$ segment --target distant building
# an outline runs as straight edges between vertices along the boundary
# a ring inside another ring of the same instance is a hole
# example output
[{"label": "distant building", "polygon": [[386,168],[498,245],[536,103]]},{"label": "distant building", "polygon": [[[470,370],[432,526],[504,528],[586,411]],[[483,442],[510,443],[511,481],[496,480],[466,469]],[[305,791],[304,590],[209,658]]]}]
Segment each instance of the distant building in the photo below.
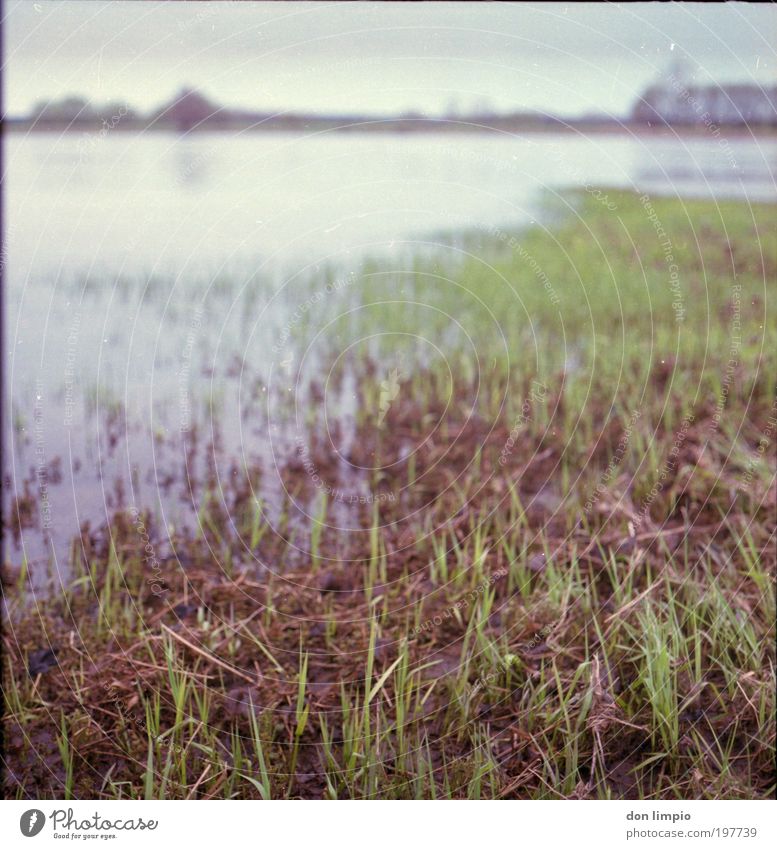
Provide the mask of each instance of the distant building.
[{"label": "distant building", "polygon": [[736,84],[720,86],[700,86],[687,83],[672,74],[666,83],[652,85],[636,103],[632,112],[632,120],[640,123],[680,125],[706,125],[777,126],[777,86],[761,87],[750,84]]}]

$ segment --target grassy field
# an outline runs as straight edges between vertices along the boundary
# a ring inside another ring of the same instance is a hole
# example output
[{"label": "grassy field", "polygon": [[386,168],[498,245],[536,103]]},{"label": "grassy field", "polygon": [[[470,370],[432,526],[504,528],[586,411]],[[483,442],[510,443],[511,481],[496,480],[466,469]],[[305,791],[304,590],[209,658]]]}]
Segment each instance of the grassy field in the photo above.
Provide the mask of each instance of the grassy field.
[{"label": "grassy field", "polygon": [[[85,534],[73,547],[74,582],[63,595],[35,596],[20,564],[6,565],[6,795],[60,798],[761,798],[775,794],[775,439],[777,435],[777,327],[773,290],[777,267],[775,207],[582,193],[555,200],[552,229],[513,233],[487,227],[454,237],[455,248],[420,249],[411,270],[373,261],[361,272],[357,311],[342,315],[329,327],[331,366],[304,415],[310,431],[306,452],[279,470],[288,499],[272,527],[254,492],[263,469],[242,469],[228,482],[211,480],[197,532],[176,537],[172,559],[153,555],[164,533],[150,514],[118,514],[110,528]],[[295,502],[314,505],[302,546],[289,529]],[[357,397],[350,438],[336,416],[344,385]],[[358,467],[359,497],[346,497]]]}]

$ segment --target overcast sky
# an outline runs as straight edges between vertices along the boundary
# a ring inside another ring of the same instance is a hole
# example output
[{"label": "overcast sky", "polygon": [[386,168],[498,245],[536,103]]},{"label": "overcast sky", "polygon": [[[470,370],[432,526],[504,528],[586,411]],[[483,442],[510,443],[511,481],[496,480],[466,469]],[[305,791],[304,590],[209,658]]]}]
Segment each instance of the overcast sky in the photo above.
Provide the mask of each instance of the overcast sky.
[{"label": "overcast sky", "polygon": [[463,112],[486,104],[501,111],[528,108],[568,115],[602,110],[621,117],[644,87],[678,58],[686,62],[698,82],[755,81],[762,85],[776,82],[777,9],[769,5],[683,3],[679,4],[303,3],[184,2],[162,3],[7,0],[4,7],[4,106],[8,114],[24,114],[33,103],[79,92],[98,104],[111,100],[147,109],[166,101],[184,85],[192,85],[222,103],[259,109],[376,114],[415,110],[437,115],[452,107]]}]

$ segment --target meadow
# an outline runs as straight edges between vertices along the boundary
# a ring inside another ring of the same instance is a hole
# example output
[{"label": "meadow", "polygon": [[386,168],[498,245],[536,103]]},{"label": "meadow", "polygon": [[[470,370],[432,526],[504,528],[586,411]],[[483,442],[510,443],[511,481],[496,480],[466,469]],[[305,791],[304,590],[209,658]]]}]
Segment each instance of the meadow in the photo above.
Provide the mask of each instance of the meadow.
[{"label": "meadow", "polygon": [[[603,190],[556,195],[547,202],[550,222],[517,232],[480,226],[419,245],[410,262],[364,261],[347,308],[335,310],[323,331],[312,307],[292,330],[305,340],[318,332],[316,376],[305,389],[306,407],[295,406],[282,382],[269,390],[270,418],[288,413],[304,435],[304,449],[267,468],[239,463],[228,477],[204,470],[196,527],[171,531],[149,510],[118,510],[109,526],[86,529],[71,547],[72,583],[51,594],[34,591],[25,561],[4,565],[6,796],[67,798],[606,798],[655,799],[764,798],[774,795],[777,359],[775,206],[742,201],[680,200]],[[257,491],[270,473],[280,482],[273,515]],[[302,382],[295,365],[284,380]]]}]

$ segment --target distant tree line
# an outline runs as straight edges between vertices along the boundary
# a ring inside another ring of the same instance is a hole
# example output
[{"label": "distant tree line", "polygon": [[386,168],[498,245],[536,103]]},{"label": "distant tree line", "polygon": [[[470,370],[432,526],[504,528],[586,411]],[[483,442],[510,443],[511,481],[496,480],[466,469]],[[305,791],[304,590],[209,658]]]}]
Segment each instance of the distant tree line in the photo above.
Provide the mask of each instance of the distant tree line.
[{"label": "distant tree line", "polygon": [[75,129],[83,131],[150,129],[163,129],[187,132],[201,128],[214,129],[254,128],[293,131],[332,130],[408,132],[491,128],[507,131],[565,129],[572,127],[604,128],[632,124],[655,126],[704,126],[708,128],[726,126],[777,127],[777,86],[763,88],[750,84],[703,86],[686,83],[683,74],[678,72],[649,87],[635,104],[629,117],[624,121],[602,114],[593,114],[577,119],[566,119],[538,112],[518,112],[510,114],[484,113],[433,117],[415,113],[384,117],[347,115],[309,115],[297,113],[276,113],[234,109],[218,104],[194,89],[184,88],[166,104],[146,114],[140,113],[124,103],[110,103],[98,108],[82,97],[69,96],[59,100],[39,103],[23,118],[3,118],[3,125],[23,129]]}]

